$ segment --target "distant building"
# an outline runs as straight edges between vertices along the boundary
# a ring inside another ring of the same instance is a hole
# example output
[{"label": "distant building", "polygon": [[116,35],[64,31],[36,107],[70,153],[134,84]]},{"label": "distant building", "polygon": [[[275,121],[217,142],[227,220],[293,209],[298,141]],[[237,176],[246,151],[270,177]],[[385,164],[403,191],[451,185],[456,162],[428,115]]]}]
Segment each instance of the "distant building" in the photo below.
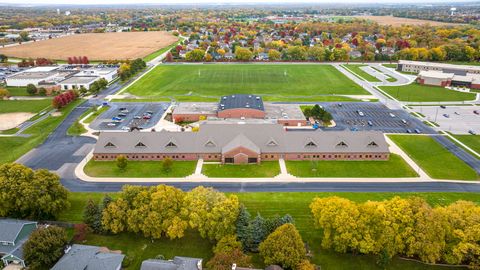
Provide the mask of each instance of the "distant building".
[{"label": "distant building", "polygon": [[15,264],[23,266],[21,267],[26,267],[25,262],[23,256],[23,245],[28,239],[30,235],[33,231],[37,229],[37,222],[27,221],[22,220],[4,219],[0,219],[0,257],[4,265]]},{"label": "distant building", "polygon": [[75,244],[69,248],[62,257],[50,270],[94,270],[98,269],[107,270],[121,270],[122,262],[125,256],[117,252],[113,252],[105,248],[94,246]]},{"label": "distant building", "polygon": [[399,60],[397,67],[397,70],[405,72],[419,73],[421,71],[437,71],[445,73],[452,73],[456,75],[463,75],[463,76],[471,74],[480,74],[480,66],[458,65],[444,63],[428,62],[415,61]]},{"label": "distant building", "polygon": [[140,270],[202,270],[202,259],[176,256],[173,260],[169,260],[151,259],[143,261]]},{"label": "distant building", "polygon": [[115,160],[118,155],[125,155],[130,160],[162,160],[167,157],[176,160],[196,160],[200,158],[205,160],[236,164],[259,163],[264,160],[277,160],[281,158],[288,160],[388,160],[390,155],[383,133],[376,131],[298,131],[288,131],[280,124],[241,124],[208,122],[200,125],[199,132],[171,132],[164,130],[157,132],[101,132],[93,152],[93,158],[98,161],[108,161]]},{"label": "distant building", "polygon": [[299,106],[294,104],[283,104],[263,103],[261,96],[242,94],[223,96],[218,103],[187,103],[189,102],[180,103],[173,109],[172,117],[174,122],[194,122],[211,118],[226,119],[260,119],[271,120],[286,126],[305,126],[307,123],[305,116]]}]

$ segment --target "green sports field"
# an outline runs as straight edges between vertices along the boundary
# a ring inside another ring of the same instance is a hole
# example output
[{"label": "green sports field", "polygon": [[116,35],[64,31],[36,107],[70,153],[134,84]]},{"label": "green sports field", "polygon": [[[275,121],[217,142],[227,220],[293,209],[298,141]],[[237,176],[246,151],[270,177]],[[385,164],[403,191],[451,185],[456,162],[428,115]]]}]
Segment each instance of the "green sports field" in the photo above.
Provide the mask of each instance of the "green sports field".
[{"label": "green sports field", "polygon": [[200,101],[206,98],[217,98],[223,95],[232,94],[255,94],[262,95],[265,100],[286,101],[309,101],[322,100],[326,97],[331,98],[339,98],[331,95],[366,95],[370,94],[330,65],[274,64],[185,64],[181,65],[160,65],[126,90],[130,93],[140,97],[168,97],[183,101]]}]

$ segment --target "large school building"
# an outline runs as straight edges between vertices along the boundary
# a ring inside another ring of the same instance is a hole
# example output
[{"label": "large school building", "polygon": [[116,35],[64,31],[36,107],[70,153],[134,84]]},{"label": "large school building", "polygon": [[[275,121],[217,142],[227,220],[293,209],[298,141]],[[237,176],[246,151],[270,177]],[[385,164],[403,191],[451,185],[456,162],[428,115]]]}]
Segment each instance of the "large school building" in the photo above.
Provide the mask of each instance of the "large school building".
[{"label": "large school building", "polygon": [[197,160],[201,158],[207,161],[218,161],[224,163],[238,164],[259,163],[263,160],[277,160],[281,158],[288,160],[388,160],[390,153],[383,133],[376,131],[322,131],[318,130],[304,131],[289,131],[280,124],[239,124],[211,122],[201,124],[198,132],[171,132],[163,130],[159,132],[104,132],[100,134],[93,153],[94,159],[110,161],[116,159],[118,155],[124,155],[130,160],[161,160],[167,158],[178,160]]}]

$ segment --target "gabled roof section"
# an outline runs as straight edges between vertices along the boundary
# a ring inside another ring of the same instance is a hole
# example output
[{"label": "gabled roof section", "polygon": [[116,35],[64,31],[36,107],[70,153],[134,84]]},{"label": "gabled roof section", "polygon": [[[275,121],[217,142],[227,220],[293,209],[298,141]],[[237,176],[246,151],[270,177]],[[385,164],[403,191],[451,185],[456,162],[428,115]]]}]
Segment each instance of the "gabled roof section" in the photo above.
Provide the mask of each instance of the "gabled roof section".
[{"label": "gabled roof section", "polygon": [[65,269],[74,270],[98,270],[102,269],[107,270],[116,270],[121,264],[125,256],[121,254],[119,254],[109,251],[97,246],[80,245],[74,244],[70,249],[54,266],[51,270],[61,270]]},{"label": "gabled roof section", "polygon": [[141,142],[143,141],[139,141],[135,146],[136,147],[148,147],[143,143]]},{"label": "gabled roof section", "polygon": [[174,148],[178,147],[178,144],[175,139],[171,137],[165,146],[167,148]]},{"label": "gabled roof section", "polygon": [[21,239],[17,239],[17,238],[21,237],[21,233],[24,227],[28,225],[32,225],[36,228],[37,222],[19,220],[7,219],[0,219],[0,241],[7,242],[13,242],[11,243]]},{"label": "gabled roof section", "polygon": [[110,142],[108,142],[103,146],[106,148],[116,148],[116,145],[113,143],[109,141]]},{"label": "gabled roof section", "polygon": [[336,147],[346,147],[344,148],[348,147],[348,145],[344,140],[341,141],[336,144]]},{"label": "gabled roof section", "polygon": [[303,146],[311,148],[311,147],[315,147],[319,146],[317,144],[312,138],[308,137],[305,142],[305,145]]},{"label": "gabled roof section", "polygon": [[212,140],[214,139],[209,138],[205,144],[203,144],[207,147],[215,147],[216,145],[216,143]]},{"label": "gabled roof section", "polygon": [[260,148],[242,133],[238,135],[234,138],[234,139],[225,145],[222,149],[222,153],[225,153],[239,147],[244,147],[257,153],[260,153]]},{"label": "gabled roof section", "polygon": [[271,147],[278,146],[278,144],[276,140],[272,138],[270,138],[266,144],[266,145]]},{"label": "gabled roof section", "polygon": [[379,146],[376,142],[372,140],[371,142],[367,144],[367,147],[378,147]]}]

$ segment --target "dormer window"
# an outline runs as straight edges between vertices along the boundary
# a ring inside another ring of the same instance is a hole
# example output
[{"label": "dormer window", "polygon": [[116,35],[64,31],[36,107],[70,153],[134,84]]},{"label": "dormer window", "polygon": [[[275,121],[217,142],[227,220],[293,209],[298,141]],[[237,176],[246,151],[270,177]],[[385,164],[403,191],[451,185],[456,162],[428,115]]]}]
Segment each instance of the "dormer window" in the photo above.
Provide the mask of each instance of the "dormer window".
[{"label": "dormer window", "polygon": [[116,148],[116,147],[113,143],[109,142],[103,147],[108,148]]},{"label": "dormer window", "polygon": [[278,144],[275,140],[271,139],[272,140],[268,141],[267,146],[278,146]]},{"label": "dormer window", "polygon": [[167,147],[172,147],[170,148],[176,147],[178,146],[174,143],[170,141],[166,146]]},{"label": "dormer window", "polygon": [[134,146],[137,147],[146,147],[146,145],[141,142],[139,142]]},{"label": "dormer window", "polygon": [[312,141],[310,141],[304,146],[309,147],[316,147],[317,145]]},{"label": "dormer window", "polygon": [[348,145],[343,141],[339,142],[336,146],[339,147],[348,147]]},{"label": "dormer window", "polygon": [[217,145],[212,141],[210,140],[206,142],[205,145],[207,147],[214,147]]},{"label": "dormer window", "polygon": [[373,141],[371,142],[366,146],[371,147],[378,147],[378,144],[375,142]]}]

